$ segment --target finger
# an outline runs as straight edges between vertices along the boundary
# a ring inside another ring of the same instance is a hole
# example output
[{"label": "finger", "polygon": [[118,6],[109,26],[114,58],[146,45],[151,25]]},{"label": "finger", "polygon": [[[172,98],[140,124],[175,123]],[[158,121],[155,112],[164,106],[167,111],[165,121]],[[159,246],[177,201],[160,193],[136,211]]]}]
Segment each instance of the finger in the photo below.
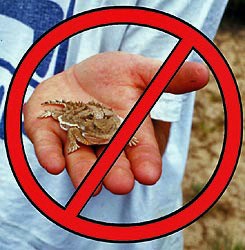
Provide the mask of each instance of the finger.
[{"label": "finger", "polygon": [[34,103],[30,100],[23,106],[24,122],[25,132],[34,145],[35,152],[38,160],[41,166],[45,168],[49,173],[54,174],[59,174],[64,170],[65,166],[65,159],[63,153],[63,141],[65,137],[65,132],[60,129],[59,125],[50,118],[44,119],[37,118],[40,114],[40,110],[38,110],[40,103]]},{"label": "finger", "polygon": [[[124,152],[122,152],[122,153],[112,167],[109,172],[105,177],[103,181],[104,186],[113,193],[118,194],[126,194],[130,192],[133,189],[134,185],[134,176],[132,172],[130,167],[130,163],[126,156]],[[104,147],[100,147],[95,153],[99,156],[104,149]]]},{"label": "finger", "polygon": [[151,185],[156,183],[159,179],[161,175],[162,171],[162,162],[159,148],[157,142],[155,138],[153,126],[149,117],[143,122],[140,128],[137,132],[135,136],[136,136],[139,142],[136,146],[126,147],[126,154],[131,164],[131,168],[136,179],[141,183],[147,185]]},{"label": "finger", "polygon": [[[166,89],[166,92],[177,94],[182,94],[188,92],[194,91],[204,87],[208,83],[209,79],[209,72],[208,67],[201,63],[195,62],[185,62],[178,71]],[[153,78],[160,68],[163,63],[159,60],[158,60],[141,56],[136,56],[135,58],[136,62],[135,63],[136,70],[143,81],[143,85],[139,87],[141,87],[144,89],[148,83],[150,83]]]},{"label": "finger", "polygon": [[[68,145],[66,145],[65,150],[66,161],[66,165],[67,171],[75,188],[77,188],[80,184],[91,168],[95,162],[97,158],[91,146],[80,145],[79,149],[69,154],[67,152]],[[101,189],[101,184],[97,189],[94,194],[95,195],[99,193]]]},{"label": "finger", "polygon": [[194,62],[187,62],[183,64],[183,65],[179,70],[173,79],[170,83],[166,90],[166,92],[168,92],[176,94],[180,94],[197,90],[204,87],[208,82],[209,80],[209,72],[208,68],[204,65],[200,63]]},{"label": "finger", "polygon": [[64,170],[65,166],[65,159],[63,155],[63,149],[62,142],[59,136],[52,130],[45,128],[47,127],[40,128],[34,132],[31,132],[30,139],[32,140],[37,158],[41,166],[43,166],[49,173],[54,174],[58,174],[62,172]]}]

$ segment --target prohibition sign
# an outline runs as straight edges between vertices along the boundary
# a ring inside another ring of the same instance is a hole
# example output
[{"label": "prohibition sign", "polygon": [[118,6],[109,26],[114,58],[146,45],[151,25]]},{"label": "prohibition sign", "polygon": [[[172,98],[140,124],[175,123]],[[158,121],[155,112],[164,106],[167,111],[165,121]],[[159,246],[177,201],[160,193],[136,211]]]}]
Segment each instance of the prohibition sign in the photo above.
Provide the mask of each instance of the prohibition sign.
[{"label": "prohibition sign", "polygon": [[[6,145],[9,159],[14,174],[23,192],[37,209],[53,222],[72,232],[86,237],[105,241],[130,242],[150,240],[170,234],[190,224],[208,210],[220,197],[229,183],[235,169],[240,152],[242,135],[242,117],[239,93],[232,73],[228,65],[220,53],[210,40],[202,35],[199,31],[173,16],[157,11],[144,8],[128,7],[112,7],[110,8],[103,8],[79,14],[61,23],[48,32],[35,43],[21,61],[12,80],[6,104],[6,132]],[[36,181],[27,163],[22,144],[21,133],[21,117],[23,100],[27,85],[36,68],[45,55],[62,41],[82,31],[101,26],[119,24],[133,24],[158,29],[179,38],[179,42],[131,111],[118,132],[64,208],[53,200]],[[225,113],[225,137],[220,159],[215,171],[205,188],[197,197],[182,208],[169,215],[155,220],[138,223],[126,224],[107,223],[93,220],[80,216],[80,212],[92,194],[145,117],[189,54],[194,49],[201,55],[213,71],[220,88],[222,95]]]}]

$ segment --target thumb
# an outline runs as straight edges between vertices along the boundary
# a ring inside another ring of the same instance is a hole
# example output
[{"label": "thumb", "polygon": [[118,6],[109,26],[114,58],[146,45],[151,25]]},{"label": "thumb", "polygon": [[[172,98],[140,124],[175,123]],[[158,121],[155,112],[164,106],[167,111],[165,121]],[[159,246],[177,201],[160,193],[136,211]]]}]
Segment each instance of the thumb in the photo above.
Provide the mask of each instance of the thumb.
[{"label": "thumb", "polygon": [[166,90],[166,92],[172,93],[175,94],[182,94],[188,92],[195,91],[202,88],[208,83],[209,79],[209,72],[208,68],[204,64],[195,62],[185,62],[174,77],[168,86]]},{"label": "thumb", "polygon": [[[208,83],[209,79],[209,72],[208,68],[204,64],[196,62],[185,62],[178,71],[166,89],[165,92],[176,94],[181,94],[197,90],[202,88]],[[144,84],[148,84],[153,78],[160,68],[163,63],[159,60],[154,59],[141,56],[137,56],[136,69],[141,79],[143,79]]]}]

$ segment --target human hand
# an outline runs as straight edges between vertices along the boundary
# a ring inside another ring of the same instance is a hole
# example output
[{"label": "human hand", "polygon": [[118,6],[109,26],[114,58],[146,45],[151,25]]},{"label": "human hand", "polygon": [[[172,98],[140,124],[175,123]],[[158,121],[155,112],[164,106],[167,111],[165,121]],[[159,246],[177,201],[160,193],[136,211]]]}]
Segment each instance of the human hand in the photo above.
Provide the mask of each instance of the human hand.
[{"label": "human hand", "polygon": [[[33,143],[37,157],[40,163],[49,173],[58,174],[66,167],[68,173],[74,186],[77,187],[85,176],[99,155],[103,150],[104,146],[89,146],[81,145],[80,149],[71,154],[67,154],[67,145],[66,132],[62,130],[57,122],[50,118],[46,119],[40,119],[36,118],[42,113],[42,108],[40,104],[48,100],[59,99],[87,102],[91,100],[95,100],[108,106],[114,109],[119,116],[125,117],[138,99],[161,65],[160,61],[136,55],[128,54],[120,52],[107,52],[89,58],[63,72],[52,77],[44,82],[40,83],[27,103],[24,108],[24,121],[26,133]],[[131,191],[136,180],[145,185],[151,185],[157,182],[161,175],[161,155],[158,144],[157,139],[166,126],[156,128],[157,133],[155,137],[154,131],[154,127],[150,117],[147,117],[138,130],[136,136],[139,141],[138,145],[134,147],[126,147],[110,171],[103,180],[103,185],[112,192],[118,194],[124,194]],[[197,63],[185,63],[176,75],[169,86],[166,91],[173,93],[183,93],[196,90],[204,86],[208,80],[208,71],[205,66]],[[166,142],[159,147],[164,149]],[[100,192],[101,186],[97,189],[96,193]]]}]

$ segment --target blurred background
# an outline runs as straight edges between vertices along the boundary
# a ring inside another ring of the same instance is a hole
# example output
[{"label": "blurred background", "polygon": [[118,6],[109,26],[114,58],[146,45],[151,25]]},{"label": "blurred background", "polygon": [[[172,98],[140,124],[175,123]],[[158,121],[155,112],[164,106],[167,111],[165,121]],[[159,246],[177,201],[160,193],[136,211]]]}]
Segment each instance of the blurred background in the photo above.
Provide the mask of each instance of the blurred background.
[{"label": "blurred background", "polygon": [[[244,146],[242,151],[236,171],[230,184],[221,198],[211,210],[196,222],[184,230],[185,240],[185,249],[190,250],[208,250],[245,250],[245,153]],[[212,75],[210,83],[206,88],[198,92],[196,100],[191,142],[186,173],[183,183],[184,197],[185,204],[197,195],[202,190],[203,186],[207,183],[215,168],[222,148],[224,116],[221,96],[215,80]],[[215,40],[215,43],[227,60],[236,78],[242,100],[245,101],[245,4],[245,0],[230,0]]]}]

